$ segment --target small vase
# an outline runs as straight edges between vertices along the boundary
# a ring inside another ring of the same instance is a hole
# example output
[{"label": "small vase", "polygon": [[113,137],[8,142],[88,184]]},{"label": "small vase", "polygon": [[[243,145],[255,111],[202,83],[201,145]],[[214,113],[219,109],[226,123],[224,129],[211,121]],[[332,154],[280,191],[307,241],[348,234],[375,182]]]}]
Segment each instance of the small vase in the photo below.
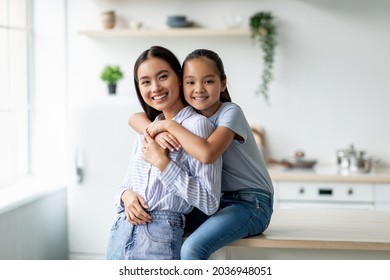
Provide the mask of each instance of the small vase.
[{"label": "small vase", "polygon": [[108,84],[108,88],[109,94],[116,94],[116,86],[118,85],[114,84]]},{"label": "small vase", "polygon": [[114,28],[116,21],[116,16],[114,11],[108,11],[101,14],[101,15],[103,27],[106,29],[110,29]]}]

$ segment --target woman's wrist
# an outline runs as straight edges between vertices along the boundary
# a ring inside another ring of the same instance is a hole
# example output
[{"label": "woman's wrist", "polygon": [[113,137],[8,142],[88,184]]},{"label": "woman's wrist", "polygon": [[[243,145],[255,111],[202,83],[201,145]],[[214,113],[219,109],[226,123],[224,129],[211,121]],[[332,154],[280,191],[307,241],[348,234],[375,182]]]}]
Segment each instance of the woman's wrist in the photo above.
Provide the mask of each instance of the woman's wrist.
[{"label": "woman's wrist", "polygon": [[126,201],[130,194],[131,190],[129,189],[128,189],[124,191],[121,196],[121,200],[125,205],[126,203]]},{"label": "woman's wrist", "polygon": [[170,162],[170,158],[167,156],[165,156],[160,158],[160,162],[155,166],[161,171],[159,172],[163,172],[166,168]]}]

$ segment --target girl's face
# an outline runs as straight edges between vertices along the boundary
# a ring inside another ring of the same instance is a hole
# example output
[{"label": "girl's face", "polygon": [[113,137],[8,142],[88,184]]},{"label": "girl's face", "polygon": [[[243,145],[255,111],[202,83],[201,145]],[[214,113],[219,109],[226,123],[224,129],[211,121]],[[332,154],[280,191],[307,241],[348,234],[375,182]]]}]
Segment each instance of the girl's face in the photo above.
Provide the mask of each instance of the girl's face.
[{"label": "girl's face", "polygon": [[201,58],[197,59],[192,59],[186,62],[183,72],[183,85],[185,98],[189,104],[200,112],[203,116],[210,117],[220,108],[220,95],[226,88],[226,80],[221,82],[220,75],[215,64],[212,60],[205,58]]},{"label": "girl's face", "polygon": [[166,118],[171,118],[177,114],[184,106],[180,98],[179,78],[167,62],[158,58],[149,58],[140,65],[137,70],[138,84],[142,97],[147,104],[155,109],[163,112]]}]

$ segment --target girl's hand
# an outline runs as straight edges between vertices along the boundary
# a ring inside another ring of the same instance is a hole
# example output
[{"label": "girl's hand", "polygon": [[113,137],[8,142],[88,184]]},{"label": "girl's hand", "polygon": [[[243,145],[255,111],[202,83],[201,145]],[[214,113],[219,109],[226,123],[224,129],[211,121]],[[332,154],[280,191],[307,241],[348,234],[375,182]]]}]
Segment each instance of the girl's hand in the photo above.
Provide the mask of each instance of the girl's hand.
[{"label": "girl's hand", "polygon": [[151,221],[151,216],[150,216],[145,209],[149,208],[144,198],[137,193],[129,189],[124,192],[123,193],[121,198],[124,204],[125,208],[126,218],[128,222],[134,225],[150,223]]},{"label": "girl's hand", "polygon": [[160,146],[150,135],[146,133],[147,134],[144,134],[143,146],[144,144],[143,151],[144,159],[151,164],[159,169],[161,172],[165,170],[166,166],[170,163],[170,159],[168,156],[168,150],[161,147]]},{"label": "girl's hand", "polygon": [[160,132],[162,133],[158,133],[154,138],[154,139],[163,149],[167,149],[171,151],[178,150],[182,147],[178,141],[173,135],[168,132]]},{"label": "girl's hand", "polygon": [[146,127],[146,132],[153,138],[158,134],[162,132],[166,131],[165,125],[166,126],[168,122],[167,120],[159,120],[161,121],[157,121],[153,122]]}]

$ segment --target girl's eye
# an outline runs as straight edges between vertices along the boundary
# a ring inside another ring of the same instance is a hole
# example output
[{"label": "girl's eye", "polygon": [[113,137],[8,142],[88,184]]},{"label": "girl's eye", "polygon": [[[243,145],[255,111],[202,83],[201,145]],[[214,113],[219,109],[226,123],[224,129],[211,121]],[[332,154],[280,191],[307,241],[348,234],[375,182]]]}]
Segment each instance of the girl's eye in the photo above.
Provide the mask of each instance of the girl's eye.
[{"label": "girl's eye", "polygon": [[195,84],[194,83],[193,81],[186,81],[186,84],[191,85]]},{"label": "girl's eye", "polygon": [[208,84],[212,84],[215,82],[212,80],[206,80],[205,83]]},{"label": "girl's eye", "polygon": [[145,86],[149,84],[149,81],[147,80],[142,80],[140,83],[140,85]]}]

